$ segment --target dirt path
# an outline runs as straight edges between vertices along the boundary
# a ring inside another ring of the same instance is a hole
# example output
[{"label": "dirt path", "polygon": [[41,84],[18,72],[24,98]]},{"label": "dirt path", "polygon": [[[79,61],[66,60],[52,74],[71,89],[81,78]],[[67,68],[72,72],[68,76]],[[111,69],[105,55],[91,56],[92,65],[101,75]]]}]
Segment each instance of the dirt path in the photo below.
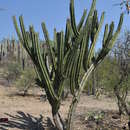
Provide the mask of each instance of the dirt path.
[{"label": "dirt path", "polygon": [[[0,124],[0,130],[37,130],[37,127],[40,130],[40,124],[38,127],[36,122],[41,121],[40,115],[42,115],[44,123],[41,123],[43,124],[41,125],[46,126],[45,122],[49,122],[49,118],[47,117],[51,117],[51,109],[47,101],[44,101],[44,102],[40,100],[40,96],[41,92],[38,90],[37,89],[30,93],[36,92],[34,93],[38,96],[32,96],[24,97],[14,94],[18,91],[16,89],[12,87],[8,87],[0,86],[0,117],[8,117],[10,122],[6,124]],[[117,107],[115,101],[109,98],[103,98],[99,100],[96,100],[94,97],[90,96],[82,95],[82,96],[77,109],[77,113],[76,116],[81,115],[87,113],[87,111],[106,110],[117,110]],[[60,112],[61,112],[63,117],[66,118],[68,108],[71,100],[68,97],[62,104]],[[79,123],[79,127],[77,124],[76,130],[81,130],[85,129]],[[77,122],[78,122],[77,118],[76,121]],[[34,129],[33,127],[34,124]]]}]

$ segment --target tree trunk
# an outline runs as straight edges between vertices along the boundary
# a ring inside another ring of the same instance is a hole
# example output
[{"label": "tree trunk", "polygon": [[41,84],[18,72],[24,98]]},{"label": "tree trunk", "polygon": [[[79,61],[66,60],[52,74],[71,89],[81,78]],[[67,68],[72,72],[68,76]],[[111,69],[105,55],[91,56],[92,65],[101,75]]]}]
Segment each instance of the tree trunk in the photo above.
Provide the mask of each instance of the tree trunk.
[{"label": "tree trunk", "polygon": [[72,102],[69,109],[68,119],[67,124],[67,129],[65,130],[74,130],[73,125],[74,120],[74,116],[76,109],[79,99],[73,98]]},{"label": "tree trunk", "polygon": [[92,95],[95,95],[95,71],[93,69],[92,74]]},{"label": "tree trunk", "polygon": [[[115,85],[114,90],[115,96],[116,96],[118,101],[119,113],[124,109],[124,110],[129,117],[129,112],[126,104],[125,99],[123,99],[120,95],[119,89],[118,88],[121,84],[123,82],[123,78],[121,76],[121,79],[120,79],[118,84]],[[127,93],[126,92],[126,94],[127,94]],[[126,96],[125,95],[125,97],[126,97]],[[122,114],[123,114],[123,113],[122,112]]]},{"label": "tree trunk", "polygon": [[54,125],[55,123],[56,130],[66,130],[63,122],[61,117],[59,113],[58,112],[56,113],[52,113],[53,117]]},{"label": "tree trunk", "polygon": [[24,71],[25,67],[25,60],[26,59],[22,58],[22,68]]},{"label": "tree trunk", "polygon": [[77,106],[78,103],[80,99],[80,97],[85,86],[87,82],[88,78],[93,70],[94,70],[94,65],[92,64],[86,73],[85,73],[79,86],[79,90],[77,90],[76,96],[73,97],[72,102],[70,106],[68,115],[67,128],[66,130],[74,130],[73,123],[74,116]]}]

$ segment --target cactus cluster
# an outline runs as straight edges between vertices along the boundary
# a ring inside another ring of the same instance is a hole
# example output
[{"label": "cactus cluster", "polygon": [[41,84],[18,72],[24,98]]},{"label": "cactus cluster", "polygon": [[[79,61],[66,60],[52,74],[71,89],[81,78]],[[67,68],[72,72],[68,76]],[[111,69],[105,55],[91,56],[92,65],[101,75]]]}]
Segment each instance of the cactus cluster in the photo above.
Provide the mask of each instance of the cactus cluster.
[{"label": "cactus cluster", "polygon": [[11,40],[7,38],[8,39],[4,39],[1,43],[0,45],[1,47],[0,46],[1,50],[0,53],[1,57],[1,61],[7,59],[8,59],[15,56],[16,50],[16,48],[15,48],[17,44],[16,43],[14,39],[11,39]]},{"label": "cactus cluster", "polygon": [[13,61],[18,63],[22,65],[21,66],[23,69],[24,71],[25,65],[25,64],[31,66],[30,61],[30,57],[28,57],[28,55],[23,47],[19,41],[18,42],[13,38],[11,39],[7,38],[3,40],[0,45],[0,63],[3,63],[1,64],[11,62]]},{"label": "cactus cluster", "polygon": [[[51,104],[54,121],[55,124],[59,130],[72,130],[71,125],[72,118],[75,107],[79,100],[81,93],[82,92],[88,77],[95,68],[104,58],[112,48],[117,37],[121,29],[122,24],[123,20],[123,14],[121,14],[119,23],[116,31],[114,33],[114,22],[112,22],[109,27],[106,23],[102,44],[102,48],[98,56],[94,56],[95,47],[97,40],[99,34],[103,23],[105,13],[103,12],[100,19],[98,19],[98,14],[95,8],[96,0],[92,1],[91,9],[87,15],[87,11],[85,9],[78,25],[76,23],[74,7],[74,0],[70,0],[70,19],[67,19],[66,26],[65,35],[63,31],[57,33],[55,28],[54,31],[54,40],[52,45],[46,26],[44,22],[41,24],[47,46],[48,47],[49,55],[46,52],[44,48],[41,48],[39,37],[37,31],[36,33],[33,26],[29,26],[29,31],[26,31],[22,16],[19,17],[20,26],[21,30],[19,28],[15,16],[13,16],[14,25],[18,36],[20,41],[33,61],[36,72],[38,77],[36,82],[45,89],[49,103]],[[62,122],[58,111],[59,111],[61,100],[61,95],[63,94],[64,88],[63,83],[65,79],[69,79],[70,85],[70,90],[73,98],[68,117],[68,125],[66,129],[63,124],[58,122]],[[86,71],[82,79],[80,81],[80,74],[82,68]],[[50,61],[48,64],[48,58],[49,57]]]}]

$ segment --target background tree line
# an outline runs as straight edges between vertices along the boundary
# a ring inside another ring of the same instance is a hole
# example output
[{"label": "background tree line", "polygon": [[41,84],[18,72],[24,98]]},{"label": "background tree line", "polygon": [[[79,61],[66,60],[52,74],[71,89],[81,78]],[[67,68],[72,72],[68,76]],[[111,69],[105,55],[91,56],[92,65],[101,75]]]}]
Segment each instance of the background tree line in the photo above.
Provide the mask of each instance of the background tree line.
[{"label": "background tree line", "polygon": [[[113,92],[114,87],[118,82],[120,80],[121,74],[125,71],[127,71],[128,75],[128,80],[123,81],[123,84],[124,88],[130,84],[130,31],[126,31],[116,42],[115,46],[109,54],[104,60],[96,69],[91,75],[89,81],[86,85],[84,92],[85,92],[89,95],[93,95],[97,96],[97,98],[102,94],[108,94],[109,96],[114,94]],[[32,71],[30,70],[34,67],[28,55],[24,49],[22,47],[19,41],[15,40],[14,38],[10,39],[7,38],[2,40],[0,46],[0,59],[1,69],[3,66],[5,72],[5,76],[4,76],[8,81],[12,83],[13,80],[17,81],[17,79],[20,83],[21,84],[17,83],[17,85],[21,85],[27,87],[21,83],[24,81],[18,80],[19,76],[22,71],[26,78],[27,80],[27,76],[32,75]],[[49,53],[47,44],[44,41],[40,41],[43,48],[46,48],[46,56],[48,60],[48,62],[51,62],[49,57]],[[35,74],[33,74],[34,76],[31,80],[33,79],[35,82]],[[68,82],[67,80],[65,84],[67,87]],[[122,66],[125,67],[126,70],[123,69]],[[98,53],[100,49],[95,53],[99,54]],[[52,46],[53,45],[53,41],[51,41]],[[20,77],[24,78],[24,75]],[[25,73],[24,71],[25,68]]]}]

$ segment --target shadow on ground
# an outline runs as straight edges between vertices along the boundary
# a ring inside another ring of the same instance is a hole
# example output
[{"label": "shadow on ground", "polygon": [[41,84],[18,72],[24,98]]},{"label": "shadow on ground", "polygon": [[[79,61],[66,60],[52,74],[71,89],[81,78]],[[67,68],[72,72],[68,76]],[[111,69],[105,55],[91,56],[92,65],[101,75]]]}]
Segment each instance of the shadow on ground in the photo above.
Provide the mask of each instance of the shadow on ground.
[{"label": "shadow on ground", "polygon": [[41,114],[39,118],[33,116],[27,113],[26,115],[24,112],[20,111],[19,110],[15,116],[14,116],[7,113],[4,114],[7,116],[8,116],[9,120],[7,123],[0,123],[0,130],[10,130],[12,127],[12,129],[25,130],[53,130],[55,129],[52,122],[50,118],[47,118],[47,119],[43,121],[43,117]]}]

